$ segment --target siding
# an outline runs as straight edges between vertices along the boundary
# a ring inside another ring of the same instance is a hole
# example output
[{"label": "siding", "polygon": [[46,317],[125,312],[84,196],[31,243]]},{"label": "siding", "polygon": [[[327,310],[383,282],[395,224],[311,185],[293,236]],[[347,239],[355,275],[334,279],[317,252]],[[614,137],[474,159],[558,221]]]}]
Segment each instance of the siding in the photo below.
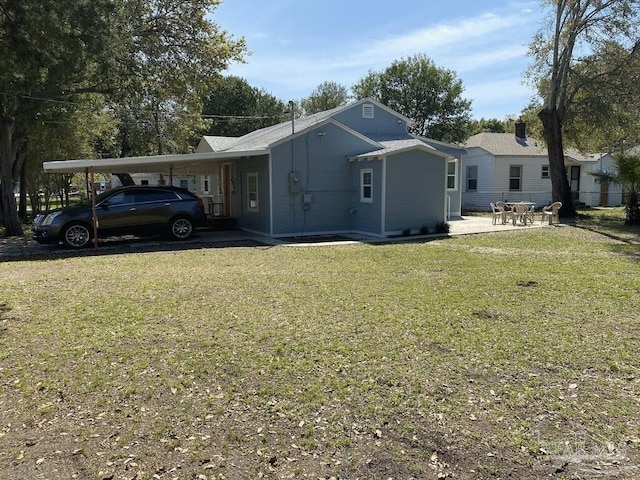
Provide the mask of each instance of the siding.
[{"label": "siding", "polygon": [[[351,182],[354,187],[351,204],[352,206],[352,227],[354,231],[376,235],[383,235],[381,219],[382,203],[383,192],[382,190],[383,180],[383,162],[379,160],[371,160],[369,161],[359,161],[351,163]],[[361,202],[360,193],[360,174],[363,169],[371,169],[373,185],[372,192],[372,203],[367,203]]]},{"label": "siding", "polygon": [[[371,150],[371,145],[334,124],[327,124],[294,139],[293,157],[291,153],[291,142],[285,142],[272,150],[273,166],[273,234],[279,236],[352,231],[353,217],[351,212],[354,189],[347,156]],[[300,192],[295,194],[289,193],[289,173],[296,171],[300,180]],[[312,196],[307,210],[303,204],[304,193]]]},{"label": "siding", "polygon": [[374,118],[363,118],[363,105],[357,105],[340,113],[335,116],[336,120],[365,135],[370,138],[377,140],[412,138],[407,132],[407,125],[401,117],[373,104],[368,104],[373,106]]},{"label": "siding", "polygon": [[[232,203],[235,211],[240,213],[235,215],[239,225],[244,229],[266,234],[268,234],[270,229],[270,211],[268,157],[252,157],[239,160],[236,165],[237,169],[237,178],[234,179],[234,185],[235,189],[232,195]],[[249,211],[248,204],[247,175],[251,173],[258,173],[258,212]]]},{"label": "siding", "polygon": [[386,161],[386,179],[385,230],[388,234],[399,233],[406,229],[417,231],[425,224],[432,232],[438,222],[445,220],[445,202],[443,184],[446,180],[446,171],[447,163],[446,159],[428,154],[420,151],[411,151],[396,155],[389,156]]}]

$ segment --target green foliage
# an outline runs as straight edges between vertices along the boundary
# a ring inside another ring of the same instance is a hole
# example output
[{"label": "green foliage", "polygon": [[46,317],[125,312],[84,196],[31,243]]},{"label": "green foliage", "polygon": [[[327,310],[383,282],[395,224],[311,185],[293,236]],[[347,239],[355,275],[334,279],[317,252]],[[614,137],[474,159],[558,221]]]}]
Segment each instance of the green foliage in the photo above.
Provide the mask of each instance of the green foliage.
[{"label": "green foliage", "polygon": [[210,124],[207,131],[207,135],[238,137],[258,129],[270,126],[286,120],[288,115],[288,106],[266,91],[250,86],[244,79],[233,76],[222,77],[218,76],[214,85],[208,95],[203,107],[203,116],[209,120]]},{"label": "green foliage", "polygon": [[602,183],[607,182],[615,183],[622,186],[625,197],[625,211],[626,213],[625,224],[630,225],[640,225],[640,157],[633,155],[615,155],[616,171],[612,172],[603,172],[591,174],[597,177],[598,181]]},{"label": "green foliage", "polygon": [[434,62],[423,54],[418,54],[392,63],[390,67],[380,72],[371,72],[352,87],[356,99],[372,97],[409,118],[414,122],[410,130],[415,134],[446,142],[458,142],[466,139],[470,120],[471,101],[462,97],[463,89],[462,81],[458,79],[453,71],[437,67]]},{"label": "green foliage", "polygon": [[308,115],[319,112],[333,109],[347,104],[349,99],[348,89],[345,87],[335,82],[326,81],[322,83],[307,97],[301,100],[300,103],[304,115]]},{"label": "green foliage", "polygon": [[[219,0],[193,0],[185,3],[169,0],[89,1],[83,0],[23,2],[4,0],[0,6],[0,111],[0,190],[7,235],[19,235],[21,231],[16,214],[13,186],[24,161],[34,162],[33,152],[40,151],[41,157],[62,159],[72,155],[93,150],[112,156],[158,153],[184,152],[194,148],[194,138],[204,126],[201,116],[203,101],[218,73],[234,60],[241,60],[245,50],[244,39],[235,40],[211,21],[211,12],[218,4]],[[54,141],[51,150],[41,144],[27,152],[27,140],[34,138],[56,138],[60,130],[53,122],[71,122],[83,118],[83,125],[74,132],[69,128],[60,136],[68,146],[57,152]],[[107,115],[117,119],[118,145],[113,144],[115,128],[107,135],[103,118]]]}]

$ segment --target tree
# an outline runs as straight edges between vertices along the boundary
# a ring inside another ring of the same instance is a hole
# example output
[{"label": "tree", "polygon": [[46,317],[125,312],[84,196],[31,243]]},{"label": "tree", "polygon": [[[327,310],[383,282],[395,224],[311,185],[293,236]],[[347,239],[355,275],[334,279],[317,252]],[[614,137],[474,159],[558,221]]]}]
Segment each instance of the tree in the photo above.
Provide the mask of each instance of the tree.
[{"label": "tree", "polygon": [[214,84],[220,71],[226,68],[230,60],[241,60],[245,49],[244,40],[235,41],[208,19],[208,15],[220,0],[191,0],[187,2],[177,2],[173,0],[135,0],[124,3],[121,21],[132,33],[121,42],[120,48],[126,60],[123,70],[126,79],[120,94],[112,97],[115,112],[121,120],[119,130],[120,156],[177,153],[182,153],[195,147],[192,140],[206,128],[201,116],[203,103]]},{"label": "tree", "polygon": [[140,152],[157,152],[187,148],[186,138],[191,139],[195,125],[201,126],[201,105],[212,76],[225,68],[230,60],[240,60],[245,48],[243,40],[235,41],[208,19],[208,15],[219,2],[215,0],[192,0],[186,3],[167,0],[91,0],[41,0],[37,2],[22,2],[15,0],[0,0],[0,98],[0,200],[7,235],[22,235],[13,190],[30,133],[41,121],[42,116],[55,105],[65,104],[70,111],[87,94],[100,93],[114,112],[124,111],[130,114],[129,122],[120,124],[126,135],[143,124],[148,135],[139,135],[139,139],[153,138],[153,142]]},{"label": "tree", "polygon": [[208,94],[208,97],[203,106],[203,116],[211,121],[206,134],[216,136],[241,136],[257,129],[264,128],[281,122],[288,117],[288,106],[266,91],[250,86],[244,79],[234,76],[218,76],[213,87]]},{"label": "tree", "polygon": [[470,120],[471,101],[462,97],[463,89],[462,83],[452,71],[440,68],[422,53],[392,63],[390,67],[381,72],[371,72],[352,87],[356,99],[372,97],[409,118],[415,122],[410,131],[415,134],[446,142],[459,142],[466,139]]},{"label": "tree", "polygon": [[304,115],[308,115],[336,108],[347,104],[349,99],[348,89],[335,82],[327,81],[322,83],[311,93],[309,97],[303,98],[300,102]]},{"label": "tree", "polygon": [[489,119],[482,118],[479,120],[474,120],[470,121],[468,133],[469,136],[484,132],[501,133],[513,132],[515,129],[515,123],[514,119],[508,118],[501,120],[495,118]]},{"label": "tree", "polygon": [[634,155],[622,154],[614,156],[617,171],[609,172],[594,173],[600,183],[615,183],[622,186],[625,197],[625,210],[626,214],[625,225],[640,225],[640,157]]},{"label": "tree", "polygon": [[623,63],[610,64],[604,61],[602,56],[604,43],[614,44],[625,50],[627,59],[634,57],[638,50],[638,0],[543,0],[549,9],[550,26],[537,33],[530,46],[530,54],[535,60],[528,74],[537,87],[544,102],[538,114],[543,125],[544,137],[548,150],[553,200],[564,203],[560,213],[564,217],[576,216],[575,208],[566,174],[564,158],[564,130],[570,122],[580,99],[590,98],[584,94],[586,85],[614,85],[616,76],[620,74]]}]

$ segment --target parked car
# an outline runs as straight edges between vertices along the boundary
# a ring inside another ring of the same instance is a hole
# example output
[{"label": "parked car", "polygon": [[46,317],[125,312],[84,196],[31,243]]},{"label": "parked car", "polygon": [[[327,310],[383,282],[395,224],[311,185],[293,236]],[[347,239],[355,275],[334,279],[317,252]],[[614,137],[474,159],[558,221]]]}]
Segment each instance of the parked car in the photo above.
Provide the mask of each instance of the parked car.
[{"label": "parked car", "polygon": [[[187,190],[169,186],[126,186],[106,191],[96,197],[97,234],[101,238],[118,235],[129,235],[146,236],[163,233],[175,239],[183,240],[191,237],[197,227],[205,226],[207,219],[202,200],[197,196]],[[33,223],[33,239],[42,244],[56,244],[60,242],[71,248],[82,248],[91,243],[94,235],[91,205],[81,205],[55,210],[36,216]]]}]

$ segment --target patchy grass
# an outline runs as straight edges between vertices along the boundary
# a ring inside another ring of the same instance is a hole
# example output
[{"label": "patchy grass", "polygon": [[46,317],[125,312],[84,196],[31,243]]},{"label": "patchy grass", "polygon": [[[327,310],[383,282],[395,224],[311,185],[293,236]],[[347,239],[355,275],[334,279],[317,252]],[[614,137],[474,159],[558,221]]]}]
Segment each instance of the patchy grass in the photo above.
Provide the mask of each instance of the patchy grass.
[{"label": "patchy grass", "polygon": [[411,244],[316,247],[237,248],[131,254],[0,264],[0,470],[15,478],[180,479],[311,478],[588,478],[597,474],[634,479],[640,468],[640,360],[640,246],[581,228],[561,227],[478,235]]}]

